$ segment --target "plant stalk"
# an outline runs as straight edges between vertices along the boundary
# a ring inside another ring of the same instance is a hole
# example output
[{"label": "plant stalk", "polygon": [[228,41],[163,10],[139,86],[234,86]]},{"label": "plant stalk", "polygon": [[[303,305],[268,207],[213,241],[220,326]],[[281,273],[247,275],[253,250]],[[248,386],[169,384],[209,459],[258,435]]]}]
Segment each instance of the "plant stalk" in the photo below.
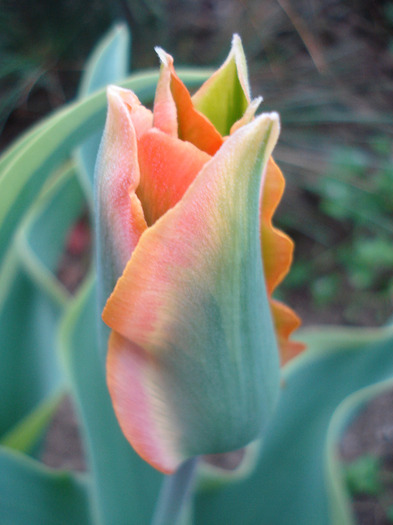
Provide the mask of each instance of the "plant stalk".
[{"label": "plant stalk", "polygon": [[180,520],[184,514],[184,512],[191,496],[196,469],[198,461],[198,457],[190,459],[183,463],[175,473],[166,477],[163,483],[159,496],[153,518],[152,525],[180,525]]}]

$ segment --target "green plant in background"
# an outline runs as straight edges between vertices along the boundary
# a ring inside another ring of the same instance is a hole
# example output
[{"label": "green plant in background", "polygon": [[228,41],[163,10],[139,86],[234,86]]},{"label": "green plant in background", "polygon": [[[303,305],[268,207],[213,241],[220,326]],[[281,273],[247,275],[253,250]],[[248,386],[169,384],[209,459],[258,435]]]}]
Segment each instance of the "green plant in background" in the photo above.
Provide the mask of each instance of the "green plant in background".
[{"label": "green plant in background", "polygon": [[344,472],[346,481],[348,488],[353,495],[360,494],[378,495],[382,492],[383,488],[380,476],[381,464],[380,458],[370,455],[365,455],[345,466]]},{"label": "green plant in background", "polygon": [[[0,485],[0,514],[5,524],[99,523],[112,524],[150,524],[164,477],[137,456],[119,429],[106,386],[103,361],[98,349],[95,269],[91,267],[75,296],[71,296],[58,279],[58,264],[70,228],[92,203],[93,173],[99,138],[104,126],[106,106],[105,93],[98,88],[114,82],[133,90],[144,104],[152,102],[158,77],[155,71],[126,76],[128,34],[124,28],[116,28],[101,42],[89,63],[80,99],[47,119],[24,136],[4,153],[0,161],[0,317],[1,340]],[[350,329],[344,328],[303,330],[301,338],[308,346],[308,351],[283,368],[281,390],[278,403],[265,431],[263,440],[247,458],[247,464],[232,472],[202,462],[197,473],[192,497],[183,519],[198,524],[330,524],[350,525],[354,523],[350,506],[350,498],[337,454],[337,443],[351,418],[362,403],[393,384],[393,329],[389,326],[381,329]],[[80,423],[88,468],[83,474],[46,468],[40,461],[39,446],[60,396],[67,391],[75,403]],[[178,74],[189,87],[198,86],[209,76],[206,70],[180,69]]]},{"label": "green plant in background", "polygon": [[[367,153],[354,148],[338,147],[332,152],[329,166],[324,174],[308,185],[307,191],[318,199],[319,208],[328,223],[324,247],[314,258],[313,264],[309,261],[299,261],[294,274],[290,279],[289,285],[296,288],[304,285],[310,274],[315,278],[311,286],[311,292],[317,304],[333,303],[340,300],[340,290],[352,290],[356,293],[363,308],[365,303],[372,301],[371,297],[388,302],[390,296],[392,281],[391,271],[393,258],[393,251],[391,237],[393,230],[392,214],[393,206],[390,189],[393,179],[393,173],[390,160],[390,149],[376,152],[374,147]],[[385,308],[379,311],[380,323],[388,314]],[[351,321],[350,304],[346,309],[346,318]],[[377,141],[379,145],[383,146],[383,141]]]}]

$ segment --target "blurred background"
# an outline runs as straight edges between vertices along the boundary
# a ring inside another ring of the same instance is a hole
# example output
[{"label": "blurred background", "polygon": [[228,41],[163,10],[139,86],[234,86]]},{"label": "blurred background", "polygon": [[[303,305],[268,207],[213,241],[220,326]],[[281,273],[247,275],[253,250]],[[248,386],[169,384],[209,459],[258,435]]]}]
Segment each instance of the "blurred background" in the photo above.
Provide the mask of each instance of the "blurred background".
[{"label": "blurred background", "polygon": [[160,45],[173,55],[177,65],[216,66],[227,56],[233,32],[241,35],[248,60],[253,94],[264,96],[263,111],[279,111],[282,121],[282,134],[275,156],[287,178],[287,190],[275,222],[291,235],[296,243],[295,262],[291,273],[279,290],[280,296],[300,313],[306,322],[381,325],[392,316],[393,266],[393,151],[392,147],[393,93],[393,0],[205,0],[197,2],[190,0],[84,0],[36,0],[0,0],[0,148],[4,148],[25,129],[49,112],[65,104],[75,96],[83,66],[95,43],[115,21],[126,21],[132,32],[132,71],[159,65],[153,46]]}]

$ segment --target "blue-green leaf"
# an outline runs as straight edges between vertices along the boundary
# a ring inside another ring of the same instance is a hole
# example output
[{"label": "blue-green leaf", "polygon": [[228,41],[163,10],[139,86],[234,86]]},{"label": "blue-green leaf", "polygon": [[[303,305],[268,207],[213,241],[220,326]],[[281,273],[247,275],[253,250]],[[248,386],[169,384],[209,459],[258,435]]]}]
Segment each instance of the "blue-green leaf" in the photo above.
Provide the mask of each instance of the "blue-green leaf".
[{"label": "blue-green leaf", "polygon": [[94,49],[85,67],[85,71],[82,77],[79,91],[78,98],[83,98],[102,88],[110,82],[116,82],[124,79],[127,74],[130,58],[130,44],[131,36],[125,24],[117,24],[100,40]]},{"label": "blue-green leaf", "polygon": [[351,495],[344,478],[342,462],[339,457],[338,449],[338,445],[348,425],[371,400],[384,392],[393,388],[393,376],[386,380],[361,389],[346,398],[339,406],[334,414],[330,424],[327,439],[327,453],[326,458],[327,480],[327,485],[330,503],[331,515],[331,523],[335,525],[356,525],[356,521],[353,514],[351,502]]},{"label": "blue-green leaf", "polygon": [[[110,84],[118,82],[126,77],[130,59],[129,55],[130,47],[130,35],[126,25],[117,25],[108,32],[108,33],[97,45],[86,65],[85,72],[82,78],[78,99],[81,99]],[[92,198],[95,163],[101,138],[102,131],[100,130],[87,139],[77,151],[75,157],[79,164],[81,181],[86,193],[90,206],[92,206]]]},{"label": "blue-green leaf", "polygon": [[54,471],[43,466],[39,463],[23,455],[0,446],[0,520],[2,525],[94,525],[90,517],[87,485],[83,477],[62,471]]},{"label": "blue-green leaf", "polygon": [[105,525],[148,525],[151,520],[155,503],[163,476],[149,466],[135,453],[122,434],[114,414],[105,379],[105,369],[98,352],[98,342],[96,336],[97,316],[94,284],[91,277],[83,289],[70,307],[63,321],[60,334],[64,360],[66,365],[82,423],[82,429],[86,452],[93,479],[93,498],[94,512],[98,523]]},{"label": "blue-green leaf", "polygon": [[56,277],[56,269],[63,250],[68,229],[80,213],[84,203],[82,194],[72,169],[67,169],[62,173],[56,174],[44,193],[36,202],[23,221],[9,250],[0,277],[0,331],[1,335],[0,360],[0,435],[6,433],[28,414],[49,394],[55,392],[63,378],[56,353],[56,333],[58,320],[69,298],[69,294]]}]

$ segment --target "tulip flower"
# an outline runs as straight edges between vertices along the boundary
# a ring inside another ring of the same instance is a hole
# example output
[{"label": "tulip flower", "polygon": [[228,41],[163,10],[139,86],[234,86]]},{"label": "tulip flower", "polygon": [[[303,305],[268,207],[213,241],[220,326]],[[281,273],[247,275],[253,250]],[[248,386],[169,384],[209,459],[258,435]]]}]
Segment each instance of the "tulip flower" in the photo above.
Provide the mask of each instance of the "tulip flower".
[{"label": "tulip flower", "polygon": [[274,113],[254,116],[261,99],[250,99],[246,64],[239,37],[234,37],[231,52],[221,68],[192,97],[175,72],[172,57],[159,48],[161,71],[152,112],[143,106],[133,92],[114,86],[108,88],[108,114],[97,166],[98,233],[101,263],[99,277],[111,291],[103,312],[103,320],[112,329],[108,344],[107,381],[115,412],[125,436],[140,455],[161,472],[172,473],[187,458],[203,454],[221,453],[240,448],[259,437],[275,406],[279,390],[279,346],[283,363],[302,349],[288,339],[300,322],[291,309],[272,299],[272,292],[288,271],[292,256],[292,241],[272,226],[272,217],[283,192],[284,180],[271,155],[279,133],[279,117]]}]

